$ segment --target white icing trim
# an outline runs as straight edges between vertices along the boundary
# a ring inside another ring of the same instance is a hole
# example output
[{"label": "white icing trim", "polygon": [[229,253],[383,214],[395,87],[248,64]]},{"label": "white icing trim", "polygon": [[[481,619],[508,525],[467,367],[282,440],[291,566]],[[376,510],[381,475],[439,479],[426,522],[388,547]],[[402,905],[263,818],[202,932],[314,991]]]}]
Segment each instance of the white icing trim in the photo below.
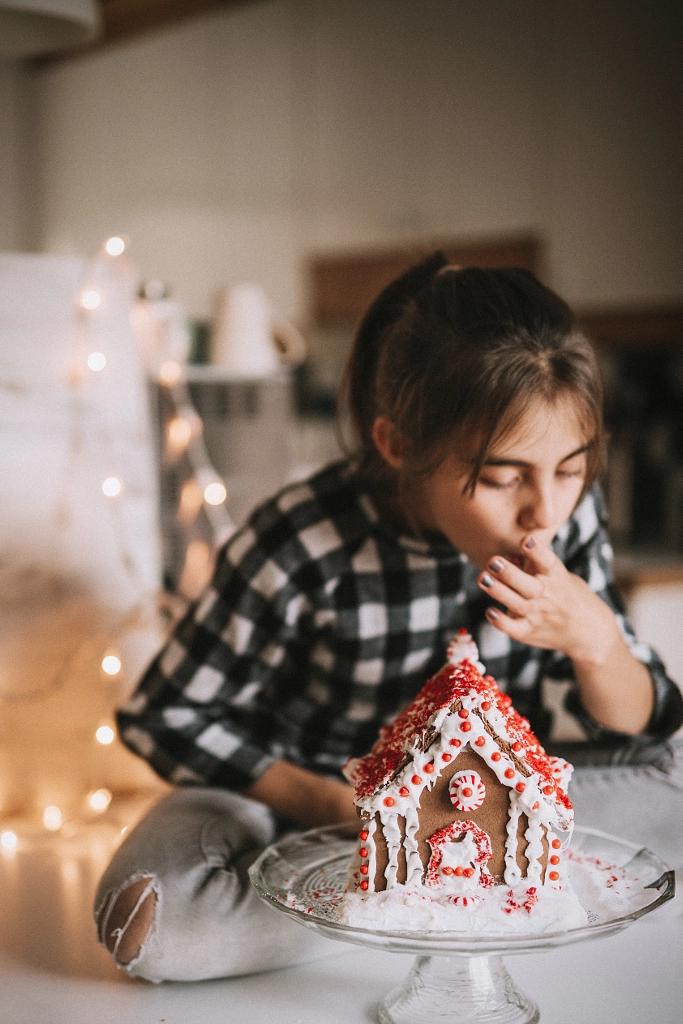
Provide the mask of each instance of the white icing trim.
[{"label": "white icing trim", "polygon": [[506,885],[514,886],[522,879],[521,870],[517,862],[518,840],[518,824],[522,809],[518,794],[514,790],[509,793],[510,810],[506,827],[506,831],[504,880]]},{"label": "white icing trim", "polygon": [[408,806],[405,817],[406,825],[406,830],[404,847],[406,856],[406,866],[407,874],[406,885],[419,884],[422,879],[424,868],[419,853],[417,838],[417,834],[419,827],[419,816],[417,812],[417,807]]},{"label": "white icing trim", "polygon": [[367,878],[369,882],[368,891],[375,891],[375,880],[377,867],[376,844],[374,836],[376,829],[376,820],[373,816],[365,827],[365,830],[369,832],[368,839],[362,844],[368,848],[368,866],[369,870]]},{"label": "white icing trim", "polygon": [[544,851],[542,839],[543,839],[543,828],[541,822],[536,818],[529,818],[529,825],[524,834],[528,844],[525,853],[528,864],[526,876],[526,881],[533,885],[540,885],[541,881],[542,865],[541,861]]}]

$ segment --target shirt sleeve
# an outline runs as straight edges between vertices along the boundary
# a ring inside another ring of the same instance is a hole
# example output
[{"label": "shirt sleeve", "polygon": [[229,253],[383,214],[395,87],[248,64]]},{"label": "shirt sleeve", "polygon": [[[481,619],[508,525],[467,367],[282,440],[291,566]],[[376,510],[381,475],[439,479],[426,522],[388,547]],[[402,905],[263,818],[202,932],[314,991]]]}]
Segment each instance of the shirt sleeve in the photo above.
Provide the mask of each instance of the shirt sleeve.
[{"label": "shirt sleeve", "polygon": [[[589,586],[614,612],[619,628],[631,652],[648,670],[652,681],[654,702],[652,714],[643,735],[662,740],[670,737],[683,723],[683,700],[679,688],[668,676],[661,660],[651,647],[638,641],[626,614],[623,602],[614,582],[613,571],[613,554],[607,532],[606,509],[599,489],[596,484],[582,501],[566,527],[553,544],[555,551],[563,560],[568,570],[585,579]],[[580,722],[590,739],[599,740],[619,735],[596,722],[583,707],[577,686],[567,693],[566,707]],[[574,679],[573,667],[570,659],[560,652],[548,652],[543,668],[546,676],[557,679]]]},{"label": "shirt sleeve", "polygon": [[212,785],[239,791],[248,788],[278,757],[269,741],[274,731],[276,681],[297,676],[296,653],[306,629],[307,599],[294,583],[292,567],[296,535],[289,535],[285,517],[259,535],[250,524],[235,534],[219,554],[212,582],[182,619],[117,716],[121,739],[132,751],[146,759],[158,774],[174,784]]}]

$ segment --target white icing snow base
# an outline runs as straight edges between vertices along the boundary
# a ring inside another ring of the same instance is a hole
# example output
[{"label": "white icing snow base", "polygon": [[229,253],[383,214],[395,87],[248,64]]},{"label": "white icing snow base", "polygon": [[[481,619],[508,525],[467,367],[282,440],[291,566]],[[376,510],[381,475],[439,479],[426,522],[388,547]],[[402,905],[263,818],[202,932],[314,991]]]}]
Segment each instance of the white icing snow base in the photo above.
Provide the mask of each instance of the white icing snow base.
[{"label": "white icing snow base", "polygon": [[540,934],[578,928],[597,921],[614,919],[635,909],[636,894],[642,892],[644,906],[651,898],[639,880],[621,868],[570,852],[567,856],[571,883],[556,887],[540,887],[529,897],[530,886],[523,884],[513,889],[503,884],[477,892],[474,902],[469,896],[467,905],[453,903],[453,895],[435,887],[398,885],[378,893],[345,892],[338,910],[340,922],[353,927],[384,931],[466,932],[472,934]]},{"label": "white icing snow base", "polygon": [[449,895],[437,895],[434,888],[423,886],[407,888],[402,885],[371,895],[346,892],[339,909],[339,922],[354,927],[384,931],[466,932],[472,934],[506,934],[555,931],[584,926],[588,923],[588,916],[570,887],[541,890],[540,897],[532,906],[525,887],[515,891],[504,885],[497,885],[483,892],[477,903],[469,898],[467,905],[453,903]]}]

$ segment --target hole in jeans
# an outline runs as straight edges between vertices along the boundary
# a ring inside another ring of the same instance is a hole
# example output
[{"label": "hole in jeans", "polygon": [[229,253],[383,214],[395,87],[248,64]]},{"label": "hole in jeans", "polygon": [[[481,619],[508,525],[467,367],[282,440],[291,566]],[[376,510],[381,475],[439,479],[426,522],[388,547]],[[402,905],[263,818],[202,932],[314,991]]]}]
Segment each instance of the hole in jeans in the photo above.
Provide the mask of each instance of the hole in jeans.
[{"label": "hole in jeans", "polygon": [[153,926],[157,902],[156,881],[153,876],[142,876],[133,880],[116,893],[111,894],[99,913],[97,921],[100,942],[104,944],[116,962],[122,966],[127,966],[139,956]]}]

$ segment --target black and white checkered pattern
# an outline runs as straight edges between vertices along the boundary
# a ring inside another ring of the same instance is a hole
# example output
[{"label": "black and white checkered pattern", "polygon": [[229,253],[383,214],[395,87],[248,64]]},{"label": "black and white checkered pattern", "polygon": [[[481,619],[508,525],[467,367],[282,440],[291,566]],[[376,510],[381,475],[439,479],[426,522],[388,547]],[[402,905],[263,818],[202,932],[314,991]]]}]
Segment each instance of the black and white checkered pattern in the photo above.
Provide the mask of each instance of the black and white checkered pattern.
[{"label": "black and white checkered pattern", "polygon": [[[379,727],[394,717],[444,661],[447,644],[455,631],[464,626],[473,634],[487,669],[512,696],[518,712],[527,716],[542,741],[547,737],[551,719],[541,702],[541,678],[572,678],[571,662],[563,655],[518,644],[489,624],[483,614],[491,599],[476,586],[478,569],[442,537],[426,541],[395,535],[381,523],[371,499],[345,463],[334,464],[303,483],[292,485],[261,506],[220,552],[211,584],[181,622],[117,718],[124,742],[171,782],[245,789],[278,757],[317,772],[336,775],[347,757],[365,754],[375,740]],[[633,653],[651,670],[657,703],[648,732],[667,736],[681,724],[680,696],[653,651],[636,641],[611,580],[611,555],[599,493],[594,487],[553,542],[556,553],[613,608]],[[587,717],[574,697],[573,709],[594,738],[604,732]]]}]

